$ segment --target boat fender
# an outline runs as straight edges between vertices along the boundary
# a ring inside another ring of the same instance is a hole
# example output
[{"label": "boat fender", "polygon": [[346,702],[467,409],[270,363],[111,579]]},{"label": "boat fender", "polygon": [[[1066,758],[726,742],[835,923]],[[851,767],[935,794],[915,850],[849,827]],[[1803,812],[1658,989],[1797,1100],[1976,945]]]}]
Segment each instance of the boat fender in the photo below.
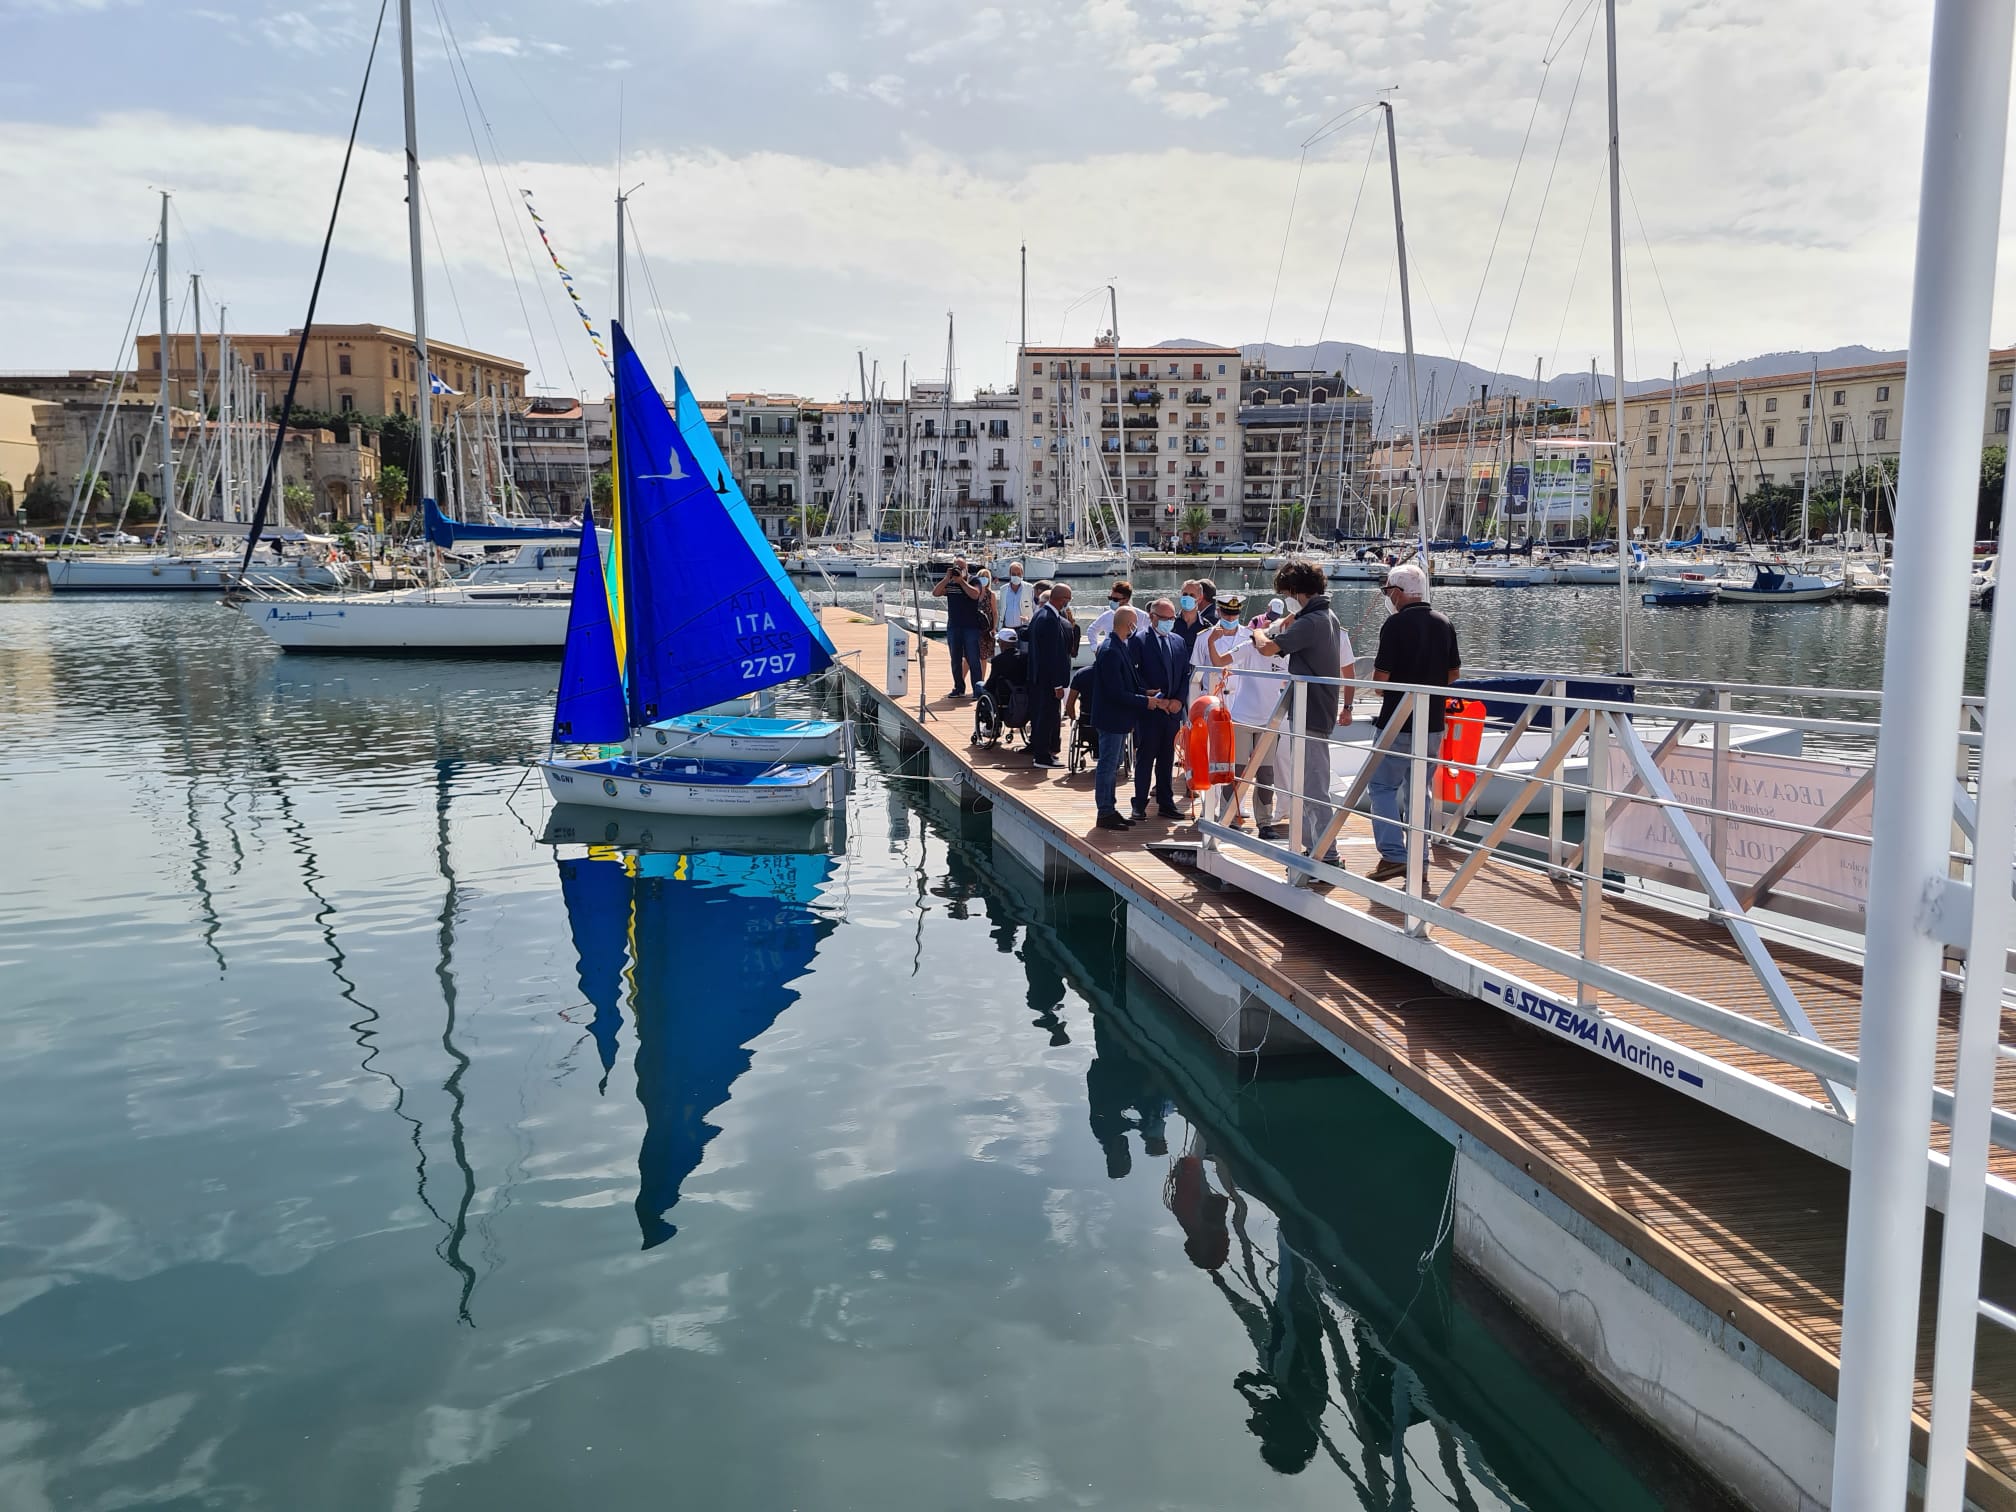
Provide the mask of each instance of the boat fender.
[{"label": "boat fender", "polygon": [[[1446,718],[1446,726],[1439,752],[1440,759],[1476,766],[1481,751],[1486,706],[1479,700],[1464,700],[1459,703],[1451,700]],[[1475,785],[1478,775],[1473,771],[1444,767],[1438,770],[1438,796],[1442,802],[1458,803],[1467,797]]]}]

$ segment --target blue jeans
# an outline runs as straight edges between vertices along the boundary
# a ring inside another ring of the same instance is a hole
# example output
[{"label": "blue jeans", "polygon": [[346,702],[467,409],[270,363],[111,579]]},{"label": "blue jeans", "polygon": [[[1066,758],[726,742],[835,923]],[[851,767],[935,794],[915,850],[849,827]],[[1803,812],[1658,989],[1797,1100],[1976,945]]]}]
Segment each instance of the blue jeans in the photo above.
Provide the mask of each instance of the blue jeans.
[{"label": "blue jeans", "polygon": [[1117,793],[1118,771],[1125,753],[1127,733],[1101,730],[1097,732],[1098,755],[1095,776],[1095,795],[1097,814],[1117,814]]},{"label": "blue jeans", "polygon": [[[1416,732],[1410,729],[1398,734],[1391,750],[1380,758],[1368,781],[1366,795],[1371,812],[1374,841],[1382,859],[1404,863],[1407,857],[1407,834],[1404,819]],[[1422,749],[1431,750],[1427,742],[1430,737],[1423,737]]]},{"label": "blue jeans", "polygon": [[948,629],[948,647],[951,660],[952,693],[964,693],[966,686],[966,668],[971,667],[972,685],[976,692],[981,687],[983,680],[980,651],[980,629],[976,627],[953,627]]}]

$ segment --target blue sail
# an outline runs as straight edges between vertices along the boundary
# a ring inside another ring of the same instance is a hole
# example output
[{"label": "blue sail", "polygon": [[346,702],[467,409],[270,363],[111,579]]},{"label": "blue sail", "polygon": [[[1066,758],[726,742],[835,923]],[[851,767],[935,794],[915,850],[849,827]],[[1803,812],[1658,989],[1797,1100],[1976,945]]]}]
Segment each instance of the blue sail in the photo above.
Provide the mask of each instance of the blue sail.
[{"label": "blue sail", "polygon": [[559,860],[561,887],[577,956],[580,990],[595,1010],[589,1028],[597,1048],[605,1080],[614,1065],[619,1043],[623,978],[630,938],[631,880],[622,859],[600,858],[592,854],[583,860]]},{"label": "blue sail", "polygon": [[630,729],[621,671],[616,652],[592,511],[585,510],[551,736],[554,744],[596,744],[626,740]]},{"label": "blue sail", "polygon": [[629,719],[635,726],[671,718],[823,670],[832,663],[833,649],[804,600],[787,580],[701,422],[696,438],[676,424],[620,326],[614,326],[624,590]]},{"label": "blue sail", "polygon": [[573,535],[572,527],[562,523],[546,526],[505,526],[464,521],[446,515],[432,498],[424,500],[423,513],[426,540],[443,548],[453,547],[459,541],[498,544],[510,542],[565,539]]}]

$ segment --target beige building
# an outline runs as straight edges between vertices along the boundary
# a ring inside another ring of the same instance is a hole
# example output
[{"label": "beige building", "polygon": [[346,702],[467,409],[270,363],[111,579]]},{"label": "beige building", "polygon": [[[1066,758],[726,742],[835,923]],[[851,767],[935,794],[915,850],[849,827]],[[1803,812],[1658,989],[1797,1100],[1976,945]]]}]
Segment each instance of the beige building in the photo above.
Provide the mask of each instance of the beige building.
[{"label": "beige building", "polygon": [[[1808,441],[1813,486],[1816,490],[1899,452],[1907,364],[1902,361],[1732,380],[1714,379],[1627,399],[1625,428],[1634,524],[1642,524],[1648,537],[1734,523],[1738,503],[1765,482],[1799,488],[1808,470]],[[1980,417],[1982,446],[2007,446],[2016,387],[2016,348],[1992,351]]]},{"label": "beige building", "polygon": [[0,517],[4,517],[24,499],[29,481],[39,465],[34,429],[35,413],[41,406],[34,399],[0,394],[0,483],[9,497],[0,500]]},{"label": "beige building", "polygon": [[1364,493],[1364,476],[1369,462],[1373,407],[1370,400],[1348,389],[1340,372],[1270,370],[1260,363],[1245,364],[1240,388],[1241,496],[1236,513],[1212,500],[1212,528],[1205,539],[1279,540],[1296,534],[1292,523],[1300,517],[1305,535],[1321,537],[1337,532],[1364,533],[1370,524],[1370,507]]},{"label": "beige building", "polygon": [[1228,511],[1237,510],[1241,494],[1240,402],[1241,356],[1238,347],[1117,347],[1110,342],[1086,346],[1023,347],[1017,361],[1030,528],[1033,533],[1064,532],[1073,522],[1078,501],[1091,500],[1095,507],[1124,488],[1127,539],[1138,546],[1159,543],[1178,533],[1189,510]]},{"label": "beige building", "polygon": [[[310,336],[296,397],[297,406],[311,410],[387,415],[413,413],[421,374],[411,333],[376,324],[316,325]],[[435,376],[456,393],[437,397],[437,407],[475,399],[515,399],[524,397],[527,368],[517,361],[439,341],[429,341]],[[232,335],[228,337],[234,360],[244,366],[273,413],[285,398],[300,337],[299,329],[283,335]],[[192,333],[178,333],[170,346],[178,402],[194,405],[196,340]],[[151,391],[160,380],[160,343],[159,333],[138,337],[136,360],[143,389]],[[214,395],[221,340],[212,332],[202,338],[207,393]]]}]

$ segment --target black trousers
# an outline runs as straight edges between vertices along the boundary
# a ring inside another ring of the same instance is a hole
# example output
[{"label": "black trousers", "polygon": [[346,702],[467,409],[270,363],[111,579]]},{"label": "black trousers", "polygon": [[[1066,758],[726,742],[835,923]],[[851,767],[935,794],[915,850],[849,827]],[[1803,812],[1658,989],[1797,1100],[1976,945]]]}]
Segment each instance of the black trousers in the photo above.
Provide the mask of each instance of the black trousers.
[{"label": "black trousers", "polygon": [[1035,687],[1031,689],[1031,715],[1029,724],[1028,747],[1033,760],[1056,760],[1060,747],[1060,702],[1052,688]]},{"label": "black trousers", "polygon": [[1156,802],[1164,807],[1174,807],[1176,799],[1173,790],[1173,761],[1177,727],[1164,719],[1144,720],[1136,728],[1133,808],[1138,811],[1146,811],[1152,781]]}]

